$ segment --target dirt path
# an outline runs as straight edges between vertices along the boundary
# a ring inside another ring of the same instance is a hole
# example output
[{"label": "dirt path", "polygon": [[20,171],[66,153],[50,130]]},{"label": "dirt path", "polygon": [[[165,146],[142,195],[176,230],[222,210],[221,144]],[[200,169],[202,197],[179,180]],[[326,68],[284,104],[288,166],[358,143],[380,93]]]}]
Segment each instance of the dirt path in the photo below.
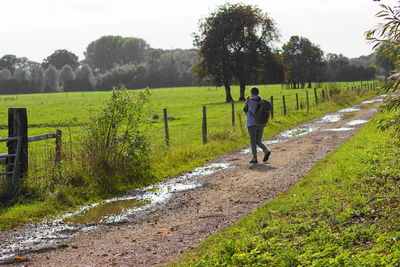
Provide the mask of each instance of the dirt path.
[{"label": "dirt path", "polygon": [[[216,171],[209,175],[190,176],[190,181],[201,185],[196,188],[177,192],[166,202],[137,213],[129,222],[104,226],[93,230],[89,230],[66,240],[70,246],[63,248],[52,245],[39,252],[18,251],[11,257],[22,256],[29,260],[19,264],[31,266],[107,266],[111,265],[130,266],[147,266],[166,263],[179,259],[181,253],[191,249],[208,236],[230,225],[259,206],[276,197],[279,193],[290,189],[293,184],[306,175],[314,164],[348,139],[370,118],[376,113],[376,103],[366,101],[355,106],[356,110],[352,118],[342,119],[353,110],[343,110],[304,124],[291,131],[285,132],[269,140],[267,145],[272,152],[270,162],[253,165],[248,163],[251,156],[247,151],[236,151],[217,158],[213,163],[225,163],[228,168]],[[0,240],[12,240],[13,233],[0,233]],[[3,247],[12,246],[12,242],[8,241]],[[379,101],[380,97],[374,97],[372,101]],[[258,160],[262,159],[261,152]],[[361,107],[369,105],[366,109]],[[7,262],[4,257],[3,263]]]}]

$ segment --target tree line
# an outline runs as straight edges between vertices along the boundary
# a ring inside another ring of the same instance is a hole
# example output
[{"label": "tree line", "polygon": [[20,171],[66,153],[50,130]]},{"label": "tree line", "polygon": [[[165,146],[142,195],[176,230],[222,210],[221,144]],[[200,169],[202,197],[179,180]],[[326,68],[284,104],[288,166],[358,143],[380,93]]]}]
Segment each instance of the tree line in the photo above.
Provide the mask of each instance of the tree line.
[{"label": "tree line", "polygon": [[82,61],[73,53],[64,49],[57,50],[40,63],[31,61],[27,58],[13,55],[5,55],[0,58],[0,93],[5,94],[74,91],[111,90],[113,86],[123,84],[129,89],[201,85],[206,84],[224,86],[226,93],[226,101],[232,101],[230,90],[231,83],[240,85],[240,100],[244,99],[245,88],[247,84],[285,83],[292,88],[310,87],[312,82],[337,81],[354,81],[375,79],[377,75],[385,75],[393,66],[383,53],[375,52],[368,56],[363,56],[356,59],[350,59],[340,54],[326,54],[306,37],[294,36],[280,48],[273,45],[279,37],[275,22],[259,8],[250,5],[236,4],[226,4],[219,7],[207,17],[200,21],[198,33],[194,34],[194,48],[165,50],[152,48],[145,40],[139,38],[115,36],[104,36],[87,45]]},{"label": "tree line", "polygon": [[74,91],[111,90],[113,86],[124,84],[129,88],[134,89],[149,87],[188,86],[202,84],[191,70],[196,63],[196,49],[179,49],[167,50],[151,48],[145,41],[137,38],[125,38],[118,36],[105,36],[90,43],[85,52],[85,58],[80,61],[76,55],[66,50],[58,50],[46,58],[40,63],[31,61],[27,58],[13,55],[5,55],[0,58],[0,93],[4,94],[23,93],[32,93]]}]

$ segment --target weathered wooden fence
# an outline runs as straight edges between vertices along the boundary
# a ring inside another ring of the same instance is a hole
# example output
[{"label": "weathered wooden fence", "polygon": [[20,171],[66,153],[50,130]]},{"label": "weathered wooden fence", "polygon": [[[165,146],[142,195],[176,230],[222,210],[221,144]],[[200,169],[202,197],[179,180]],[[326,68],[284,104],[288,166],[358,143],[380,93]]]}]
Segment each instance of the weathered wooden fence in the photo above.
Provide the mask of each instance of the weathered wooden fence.
[{"label": "weathered wooden fence", "polygon": [[8,111],[8,138],[1,138],[0,142],[7,142],[8,153],[0,154],[0,164],[5,165],[5,171],[0,172],[0,175],[5,176],[6,182],[6,198],[12,198],[18,190],[18,188],[21,184],[28,171],[28,143],[55,138],[56,154],[55,156],[56,164],[60,164],[61,160],[62,132],[58,130],[53,134],[46,134],[28,137],[28,122],[27,113],[25,108],[10,108]]}]

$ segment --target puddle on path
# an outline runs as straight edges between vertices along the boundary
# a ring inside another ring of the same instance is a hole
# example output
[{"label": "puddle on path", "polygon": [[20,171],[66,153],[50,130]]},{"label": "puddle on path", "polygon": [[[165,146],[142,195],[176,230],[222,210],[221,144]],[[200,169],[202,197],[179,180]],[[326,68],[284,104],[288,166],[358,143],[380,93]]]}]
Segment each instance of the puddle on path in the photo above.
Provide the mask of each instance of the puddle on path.
[{"label": "puddle on path", "polygon": [[342,115],[337,114],[333,114],[331,115],[327,115],[321,118],[321,120],[317,122],[337,122],[341,120],[342,120]]},{"label": "puddle on path", "polygon": [[207,164],[201,167],[196,168],[192,171],[185,173],[180,176],[165,182],[150,186],[140,190],[135,190],[130,196],[129,194],[123,197],[105,200],[103,204],[95,203],[88,206],[84,206],[74,213],[65,214],[61,219],[64,223],[71,224],[106,223],[117,223],[129,220],[135,213],[159,204],[165,203],[174,193],[194,189],[204,185],[201,183],[193,183],[187,180],[193,177],[209,175],[223,169],[229,168],[232,165],[228,163],[215,163],[211,164]]},{"label": "puddle on path", "polygon": [[97,205],[93,207],[88,209],[82,213],[67,217],[63,221],[67,224],[74,224],[72,225],[81,224],[87,224],[98,223],[107,217],[116,216],[129,210],[136,209],[144,206],[150,204],[149,201],[142,200],[136,199],[127,199]]},{"label": "puddle on path", "polygon": [[316,130],[316,128],[315,128],[309,127],[311,128],[296,128],[289,130],[285,131],[279,135],[285,138],[289,138],[293,137],[302,136],[312,132]]},{"label": "puddle on path", "polygon": [[354,130],[354,128],[346,127],[342,127],[340,128],[335,128],[329,129],[325,129],[325,131],[331,131],[335,132],[348,131]]},{"label": "puddle on path", "polygon": [[[268,141],[263,141],[264,144],[268,147],[269,145],[281,143],[285,140],[266,140]],[[242,150],[241,149],[240,154],[250,154],[252,153],[251,148],[247,148]],[[261,148],[257,147],[257,152],[263,152]]]},{"label": "puddle on path", "polygon": [[283,141],[281,140],[270,140],[262,142],[266,145],[270,145],[280,143]]},{"label": "puddle on path", "polygon": [[348,111],[348,113],[353,112],[354,112],[362,110],[361,109],[350,107],[351,108],[346,108],[338,111],[341,112],[347,113]]},{"label": "puddle on path", "polygon": [[[309,133],[313,132],[319,128],[305,126],[306,124],[303,126],[305,127],[294,128],[283,132],[277,136],[278,139],[263,141],[263,142],[266,146],[274,144],[281,143],[285,142],[287,139],[305,135]],[[251,154],[251,148],[247,148],[240,151],[240,154]],[[262,148],[257,147],[257,152],[262,152]]]},{"label": "puddle on path", "polygon": [[6,260],[21,255],[21,252],[37,250],[50,247],[67,239],[72,237],[81,232],[86,232],[97,228],[103,225],[113,224],[130,221],[138,216],[144,211],[157,205],[164,204],[176,193],[201,187],[206,183],[191,178],[212,174],[221,170],[232,167],[230,163],[217,163],[215,164],[208,164],[161,183],[141,189],[134,190],[121,197],[108,199],[101,203],[97,203],[83,206],[78,210],[74,212],[65,214],[59,218],[51,221],[45,221],[41,224],[36,224],[28,225],[17,234],[11,234],[4,238],[8,242],[0,242],[0,260]]},{"label": "puddle on path", "polygon": [[207,164],[201,167],[198,167],[193,170],[183,174],[178,178],[184,179],[188,179],[194,176],[204,175],[208,175],[220,170],[226,169],[230,167],[232,165],[228,163],[213,163],[211,164]]},{"label": "puddle on path", "polygon": [[[244,149],[239,152],[242,154],[250,154],[252,153],[251,148],[246,148],[248,149]],[[261,148],[257,147],[257,152],[263,152],[263,150]]]},{"label": "puddle on path", "polygon": [[365,120],[351,120],[353,121],[348,121],[350,122],[346,123],[346,125],[351,126],[353,126],[367,123],[369,121]]},{"label": "puddle on path", "polygon": [[364,104],[369,104],[377,102],[380,102],[385,101],[383,99],[379,98],[377,99],[375,99],[364,101],[360,104],[366,105]]}]

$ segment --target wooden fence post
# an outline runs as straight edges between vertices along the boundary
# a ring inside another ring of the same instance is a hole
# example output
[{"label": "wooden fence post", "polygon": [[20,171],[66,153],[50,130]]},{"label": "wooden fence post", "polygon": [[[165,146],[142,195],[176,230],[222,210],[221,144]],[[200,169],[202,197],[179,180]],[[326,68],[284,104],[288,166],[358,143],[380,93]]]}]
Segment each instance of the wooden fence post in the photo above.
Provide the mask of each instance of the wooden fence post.
[{"label": "wooden fence post", "polygon": [[203,140],[203,144],[206,144],[208,140],[207,139],[207,121],[206,110],[206,106],[203,106],[203,113],[202,130]]},{"label": "wooden fence post", "polygon": [[232,117],[232,127],[234,130],[235,126],[235,112],[234,101],[231,102]]},{"label": "wooden fence post", "polygon": [[59,165],[61,163],[62,155],[62,131],[60,130],[56,130],[56,142],[55,140],[56,146],[56,150],[55,161],[56,165]]},{"label": "wooden fence post", "polygon": [[[12,166],[10,160],[7,161],[7,171],[11,171],[15,170],[15,179],[14,181],[12,175],[8,177],[10,189],[13,189],[9,192],[12,194],[15,190],[18,183],[19,184],[27,172],[28,170],[28,136],[27,132],[28,128],[27,115],[26,108],[8,108],[8,133],[9,137],[15,137],[20,136],[20,146],[19,159],[17,159],[16,166]],[[7,142],[8,150],[8,154],[16,154],[17,150],[17,142]]]},{"label": "wooden fence post", "polygon": [[273,119],[274,115],[274,107],[273,100],[273,96],[270,97],[271,107],[271,112],[270,116],[271,114],[271,119]]},{"label": "wooden fence post", "polygon": [[299,102],[298,93],[296,93],[296,110],[299,110]]},{"label": "wooden fence post", "polygon": [[164,119],[165,133],[166,145],[169,146],[169,131],[168,120],[167,109],[165,108],[164,107],[163,112]]},{"label": "wooden fence post", "polygon": [[317,107],[318,105],[318,99],[317,92],[317,88],[314,88],[315,103]]},{"label": "wooden fence post", "polygon": [[286,115],[287,113],[286,107],[285,96],[282,96],[283,108],[283,114]]},{"label": "wooden fence post", "polygon": [[307,89],[306,91],[306,102],[307,112],[308,112],[310,107],[309,102],[309,97]]}]

